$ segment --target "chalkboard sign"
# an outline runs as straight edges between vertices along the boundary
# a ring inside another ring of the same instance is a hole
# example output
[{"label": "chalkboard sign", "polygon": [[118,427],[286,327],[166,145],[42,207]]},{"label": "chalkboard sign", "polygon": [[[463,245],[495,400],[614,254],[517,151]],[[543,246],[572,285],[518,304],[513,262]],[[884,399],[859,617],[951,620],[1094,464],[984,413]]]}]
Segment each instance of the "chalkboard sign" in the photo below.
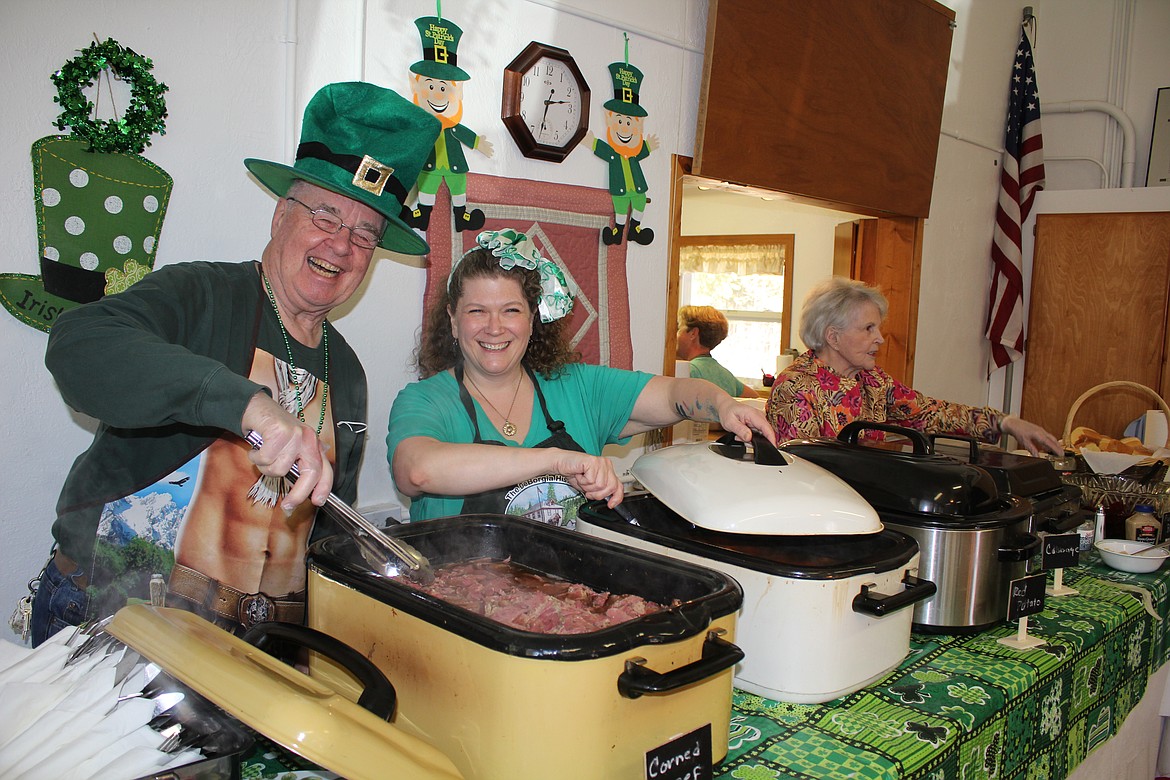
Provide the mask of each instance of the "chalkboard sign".
[{"label": "chalkboard sign", "polygon": [[710,723],[696,729],[646,753],[646,780],[712,780],[712,733]]},{"label": "chalkboard sign", "polygon": [[1078,565],[1079,559],[1080,533],[1070,533],[1068,534],[1050,534],[1042,536],[1042,569],[1046,571],[1055,569],[1072,567]]},{"label": "chalkboard sign", "polygon": [[1041,612],[1044,606],[1047,575],[1040,574],[1013,580],[1010,585],[1008,612],[1007,620],[1011,621]]}]

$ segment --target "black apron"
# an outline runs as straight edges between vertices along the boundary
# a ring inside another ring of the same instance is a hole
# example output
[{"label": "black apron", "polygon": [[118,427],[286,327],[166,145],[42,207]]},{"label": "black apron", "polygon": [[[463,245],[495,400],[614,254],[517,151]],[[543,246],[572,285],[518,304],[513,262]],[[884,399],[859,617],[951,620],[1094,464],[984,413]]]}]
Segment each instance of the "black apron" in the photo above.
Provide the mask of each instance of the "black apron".
[{"label": "black apron", "polygon": [[[587,501],[585,497],[562,476],[551,474],[537,477],[516,485],[494,489],[466,496],[462,508],[462,514],[480,514],[484,513],[517,515],[570,529],[575,528],[578,508]],[[539,384],[533,371],[524,367],[533,384],[534,393],[550,435],[533,448],[556,448],[580,452],[586,452],[569,434],[562,421],[552,419]],[[482,438],[473,401],[463,381],[463,365],[461,361],[452,369],[459,388],[460,398],[475,431],[473,443],[508,447],[504,442]]]}]

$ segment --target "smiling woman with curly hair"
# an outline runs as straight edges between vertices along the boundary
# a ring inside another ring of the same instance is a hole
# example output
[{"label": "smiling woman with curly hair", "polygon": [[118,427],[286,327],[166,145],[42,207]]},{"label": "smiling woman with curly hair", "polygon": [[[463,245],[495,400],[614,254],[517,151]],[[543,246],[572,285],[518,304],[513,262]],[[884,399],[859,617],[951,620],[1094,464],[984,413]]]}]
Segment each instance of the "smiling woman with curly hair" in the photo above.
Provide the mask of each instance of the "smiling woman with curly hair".
[{"label": "smiling woman with curly hair", "polygon": [[[500,268],[499,259],[486,249],[478,248],[467,253],[454,269],[447,285],[426,317],[421,341],[415,352],[415,362],[422,379],[454,367],[463,357],[450,325],[451,302],[461,300],[466,285],[473,280],[513,276],[521,285],[523,297],[533,311],[537,309],[542,292],[540,272],[517,266],[507,273]],[[551,379],[568,364],[580,362],[582,356],[570,346],[565,335],[569,320],[563,317],[547,323],[537,316],[532,322],[532,331],[522,361],[523,365]]]},{"label": "smiling woman with curly hair", "polygon": [[573,528],[578,507],[587,500],[606,499],[611,507],[620,503],[624,490],[611,461],[600,453],[607,444],[625,442],[634,434],[675,424],[685,418],[716,422],[748,442],[754,430],[772,438],[771,428],[759,410],[741,404],[709,381],[665,377],[582,363],[566,337],[572,297],[560,268],[542,257],[525,234],[507,230],[480,233],[477,246],[455,263],[446,287],[426,319],[416,357],[421,380],[404,388],[393,402],[387,439],[391,471],[399,491],[411,498],[410,520],[465,513],[523,514]]}]

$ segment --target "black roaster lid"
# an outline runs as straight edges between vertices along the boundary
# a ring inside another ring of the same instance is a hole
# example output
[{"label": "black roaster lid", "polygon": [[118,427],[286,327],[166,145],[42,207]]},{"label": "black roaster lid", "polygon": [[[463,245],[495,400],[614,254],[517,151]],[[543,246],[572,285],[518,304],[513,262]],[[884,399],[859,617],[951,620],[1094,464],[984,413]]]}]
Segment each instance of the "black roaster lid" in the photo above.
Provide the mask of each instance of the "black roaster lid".
[{"label": "black roaster lid", "polygon": [[591,502],[580,509],[578,523],[588,523],[647,542],[770,575],[796,579],[825,580],[843,579],[857,575],[890,571],[908,563],[919,551],[918,543],[907,534],[891,529],[885,529],[878,533],[853,535],[795,535],[735,534],[701,528],[684,519],[651,494],[628,496],[623,503],[624,511],[636,524],[608,508],[604,501]]},{"label": "black roaster lid", "polygon": [[[1058,472],[1050,460],[1006,451],[978,446],[978,442],[972,438],[941,434],[930,437],[935,452],[941,454],[952,454],[959,459],[987,470],[992,476],[1000,492],[1030,498],[1040,497],[1061,490],[1064,485]],[[958,448],[946,445],[946,441],[954,439]]]},{"label": "black roaster lid", "polygon": [[308,567],[366,595],[486,647],[510,655],[566,661],[586,660],[623,653],[642,645],[674,642],[707,631],[714,620],[739,611],[744,594],[737,581],[722,572],[515,516],[476,513],[393,526],[387,532],[410,543],[427,557],[433,567],[480,558],[507,559],[530,569],[612,593],[633,594],[667,606],[677,599],[682,603],[666,610],[594,632],[562,635],[536,633],[512,628],[421,592],[398,578],[385,578],[370,571],[350,537],[337,535],[313,543],[308,552]]},{"label": "black roaster lid", "polygon": [[[1005,507],[1005,499],[991,474],[987,470],[952,457],[933,453],[927,439],[919,431],[884,423],[855,423],[844,427],[837,438],[800,439],[782,443],[778,447],[819,465],[847,482],[880,513],[887,512],[943,517],[966,517],[992,514]],[[914,446],[912,452],[863,445],[859,439],[860,430],[874,429],[906,436]]]}]

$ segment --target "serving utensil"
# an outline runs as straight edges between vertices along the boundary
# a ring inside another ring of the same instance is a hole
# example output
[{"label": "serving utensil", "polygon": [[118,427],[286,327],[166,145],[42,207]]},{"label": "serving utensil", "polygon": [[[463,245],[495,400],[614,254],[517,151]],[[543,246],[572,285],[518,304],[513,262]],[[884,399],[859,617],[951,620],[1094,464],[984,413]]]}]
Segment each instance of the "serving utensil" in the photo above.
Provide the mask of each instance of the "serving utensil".
[{"label": "serving utensil", "polygon": [[1114,551],[1120,554],[1134,556],[1141,556],[1155,549],[1162,549],[1170,546],[1170,540],[1159,543],[1150,543],[1143,547],[1128,551],[1119,549]]},{"label": "serving utensil", "polygon": [[[355,541],[363,557],[376,573],[388,577],[401,575],[427,586],[434,581],[434,574],[428,559],[411,545],[385,534],[332,492],[328,495],[324,507]],[[255,449],[260,449],[263,444],[263,437],[255,431],[248,431],[244,438]],[[290,469],[288,478],[294,482],[299,478],[299,470],[295,464]]]}]

